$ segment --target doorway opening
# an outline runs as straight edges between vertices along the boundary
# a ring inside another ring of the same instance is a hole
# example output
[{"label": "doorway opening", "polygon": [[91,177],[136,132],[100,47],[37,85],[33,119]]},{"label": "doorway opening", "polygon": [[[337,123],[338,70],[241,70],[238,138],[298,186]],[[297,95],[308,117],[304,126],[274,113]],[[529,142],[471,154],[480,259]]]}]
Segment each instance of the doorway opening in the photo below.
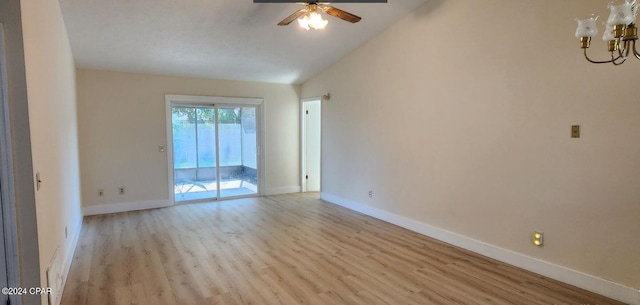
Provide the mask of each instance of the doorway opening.
[{"label": "doorway opening", "polygon": [[175,202],[185,202],[215,200],[259,195],[261,182],[260,157],[260,108],[262,100],[237,98],[225,98],[182,96],[168,96],[168,105],[169,145],[170,188]]},{"label": "doorway opening", "polygon": [[302,192],[319,192],[321,189],[321,114],[322,110],[320,97],[302,100],[301,129],[301,155],[302,171],[301,175],[302,179]]}]

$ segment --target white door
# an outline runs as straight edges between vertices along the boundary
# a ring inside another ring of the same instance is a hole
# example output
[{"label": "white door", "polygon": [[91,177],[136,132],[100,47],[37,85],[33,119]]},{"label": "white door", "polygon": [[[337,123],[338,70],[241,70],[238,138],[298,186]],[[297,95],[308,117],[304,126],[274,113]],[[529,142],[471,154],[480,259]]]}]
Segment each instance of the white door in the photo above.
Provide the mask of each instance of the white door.
[{"label": "white door", "polygon": [[302,100],[302,178],[302,186],[303,192],[316,192],[320,191],[321,181],[321,98]]}]

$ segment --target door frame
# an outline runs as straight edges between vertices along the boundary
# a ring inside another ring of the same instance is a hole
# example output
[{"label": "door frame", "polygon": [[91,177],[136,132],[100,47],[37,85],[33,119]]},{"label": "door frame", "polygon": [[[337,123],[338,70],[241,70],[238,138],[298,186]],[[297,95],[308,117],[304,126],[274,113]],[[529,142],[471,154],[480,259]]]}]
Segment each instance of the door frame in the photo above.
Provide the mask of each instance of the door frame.
[{"label": "door frame", "polygon": [[[12,152],[11,130],[6,69],[4,38],[4,25],[0,22],[0,124],[2,132],[0,133],[0,214],[3,234],[4,252],[6,276],[6,283],[7,287],[20,287],[20,277],[18,247],[18,237],[16,217],[16,203],[14,179],[13,171],[14,172]],[[17,296],[8,296],[13,303],[20,304],[20,298]]]},{"label": "door frame", "polygon": [[[319,102],[320,108],[320,113],[322,112],[323,97],[318,97],[313,97],[309,98],[301,99],[300,108],[300,139],[301,137],[300,146],[300,156],[301,154],[300,160],[301,164],[300,168],[301,170],[300,174],[301,184],[301,192],[307,192],[307,181],[306,177],[307,169],[307,135],[306,133],[307,119],[305,111],[305,103],[314,102]],[[322,189],[322,152],[322,122],[320,119],[320,141],[319,145],[320,149],[319,156],[320,160],[320,172],[318,176],[320,187],[320,192]],[[320,114],[320,117],[322,120],[322,115]]]},{"label": "door frame", "polygon": [[[256,138],[258,177],[257,194],[252,196],[261,196],[264,191],[265,182],[264,167],[265,169],[264,145],[263,102],[264,98],[228,97],[187,95],[165,94],[166,124],[166,151],[168,171],[168,184],[169,194],[171,201],[175,206],[174,177],[173,146],[172,111],[172,106],[176,105],[209,106],[252,106],[256,107]],[[216,150],[218,150],[217,125],[216,120]],[[239,196],[237,197],[224,197],[225,200],[248,196]],[[219,165],[219,157],[216,153],[216,164]],[[216,199],[220,199],[218,189]],[[219,177],[219,171],[217,170],[217,177]],[[217,181],[218,188],[220,181]]]}]

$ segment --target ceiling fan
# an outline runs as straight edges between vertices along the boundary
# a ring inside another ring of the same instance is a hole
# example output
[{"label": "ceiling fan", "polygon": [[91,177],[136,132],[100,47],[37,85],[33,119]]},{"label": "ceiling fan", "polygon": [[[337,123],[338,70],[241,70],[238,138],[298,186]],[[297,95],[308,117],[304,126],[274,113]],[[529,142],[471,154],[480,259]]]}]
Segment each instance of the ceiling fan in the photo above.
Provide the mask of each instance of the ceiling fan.
[{"label": "ceiling fan", "polygon": [[326,5],[330,3],[318,2],[301,2],[305,7],[295,12],[278,23],[279,26],[284,26],[288,25],[295,20],[298,19],[300,26],[308,30],[311,28],[318,29],[322,29],[327,25],[328,21],[322,19],[322,16],[318,12],[320,11],[332,16],[333,16],[352,23],[356,23],[360,21],[361,17],[355,15],[337,8]]}]

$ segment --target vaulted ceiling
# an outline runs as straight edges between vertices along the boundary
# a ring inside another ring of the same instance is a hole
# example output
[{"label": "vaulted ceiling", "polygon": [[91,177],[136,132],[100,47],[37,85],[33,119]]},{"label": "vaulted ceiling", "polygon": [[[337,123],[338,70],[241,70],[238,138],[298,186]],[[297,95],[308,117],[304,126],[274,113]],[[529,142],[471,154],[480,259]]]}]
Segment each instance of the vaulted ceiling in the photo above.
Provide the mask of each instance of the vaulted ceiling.
[{"label": "vaulted ceiling", "polygon": [[59,0],[69,36],[76,66],[80,68],[251,81],[294,84],[301,83],[335,62],[426,2],[428,0],[390,0],[386,3],[341,3],[332,5],[364,18],[359,23],[353,24],[325,15],[329,22],[327,28],[321,31],[300,29],[295,22],[285,27],[276,26],[278,22],[303,6],[296,4],[264,3],[256,4],[249,0]]}]

